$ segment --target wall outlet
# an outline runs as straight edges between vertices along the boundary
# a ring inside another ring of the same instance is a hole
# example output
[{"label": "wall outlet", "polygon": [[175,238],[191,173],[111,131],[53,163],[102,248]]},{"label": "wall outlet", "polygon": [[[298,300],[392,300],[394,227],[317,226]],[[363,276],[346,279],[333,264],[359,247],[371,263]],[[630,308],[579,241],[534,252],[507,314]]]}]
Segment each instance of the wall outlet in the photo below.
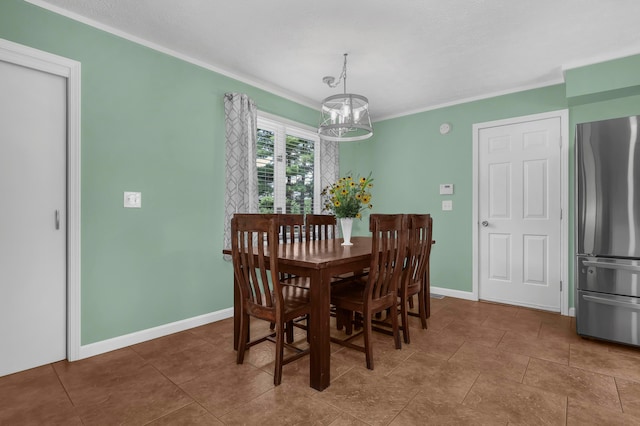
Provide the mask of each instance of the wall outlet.
[{"label": "wall outlet", "polygon": [[443,200],[442,203],[442,210],[445,211],[452,211],[453,209],[453,205],[452,200]]}]

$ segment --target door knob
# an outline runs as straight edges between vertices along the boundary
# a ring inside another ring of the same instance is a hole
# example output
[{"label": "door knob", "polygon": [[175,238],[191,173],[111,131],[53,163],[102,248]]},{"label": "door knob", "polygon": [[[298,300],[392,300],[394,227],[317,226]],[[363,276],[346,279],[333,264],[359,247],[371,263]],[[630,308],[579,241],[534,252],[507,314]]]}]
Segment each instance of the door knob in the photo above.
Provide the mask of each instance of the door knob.
[{"label": "door knob", "polygon": [[489,222],[485,220],[486,221],[482,221],[481,223],[482,227],[488,227],[489,223]]}]

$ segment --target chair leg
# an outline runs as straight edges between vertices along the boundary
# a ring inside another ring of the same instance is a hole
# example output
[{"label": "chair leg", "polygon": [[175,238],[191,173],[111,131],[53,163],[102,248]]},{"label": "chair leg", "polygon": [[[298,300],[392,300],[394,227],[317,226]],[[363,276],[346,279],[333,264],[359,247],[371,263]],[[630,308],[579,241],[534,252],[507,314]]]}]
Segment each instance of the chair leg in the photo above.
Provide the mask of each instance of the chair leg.
[{"label": "chair leg", "polygon": [[240,329],[237,354],[237,364],[243,364],[244,357],[247,344],[250,318],[249,315],[241,314],[240,317]]},{"label": "chair leg", "polygon": [[418,294],[419,302],[419,315],[421,320],[422,326],[423,329],[427,329],[426,305],[426,303],[423,290]]},{"label": "chair leg", "polygon": [[409,325],[408,304],[406,300],[401,300],[400,307],[401,312],[400,312],[402,320],[402,329],[404,342],[407,344],[410,344]]},{"label": "chair leg", "polygon": [[347,315],[347,311],[343,310],[344,309],[335,308],[336,328],[338,330],[343,330],[348,324],[349,319]]},{"label": "chair leg", "polygon": [[410,309],[413,309],[414,307],[414,303],[413,296],[410,296],[408,299],[408,301]]},{"label": "chair leg", "polygon": [[291,344],[294,340],[293,335],[294,330],[293,321],[290,321],[286,323],[285,329],[286,337],[286,342]]},{"label": "chair leg", "polygon": [[392,327],[395,344],[395,348],[397,349],[401,349],[401,344],[402,346],[399,330],[397,304],[394,303],[391,307],[392,323]]},{"label": "chair leg", "polygon": [[274,381],[274,385],[276,386],[280,385],[282,376],[283,359],[284,339],[284,332],[285,334],[284,325],[281,321],[276,324],[276,357],[275,362]]},{"label": "chair leg", "polygon": [[364,315],[364,325],[363,323],[364,331],[363,329],[366,363],[367,369],[373,370],[374,368],[373,356],[372,343],[372,317],[371,313],[369,313]]},{"label": "chair leg", "polygon": [[359,312],[355,312],[354,317],[354,328],[356,331],[361,329],[363,326],[363,317],[361,313]]},{"label": "chair leg", "polygon": [[351,335],[353,331],[352,317],[352,313],[351,311],[339,308],[336,308],[336,319],[337,325],[340,325],[340,329],[339,327],[338,330],[345,329],[345,334]]},{"label": "chair leg", "polygon": [[353,322],[354,312],[349,310],[345,310],[344,313],[344,318],[343,320],[345,324],[345,333],[348,335],[352,335],[353,331]]},{"label": "chair leg", "polygon": [[343,325],[342,317],[340,316],[338,311],[335,312],[336,324],[336,329],[340,331],[341,330],[344,328],[344,323]]}]

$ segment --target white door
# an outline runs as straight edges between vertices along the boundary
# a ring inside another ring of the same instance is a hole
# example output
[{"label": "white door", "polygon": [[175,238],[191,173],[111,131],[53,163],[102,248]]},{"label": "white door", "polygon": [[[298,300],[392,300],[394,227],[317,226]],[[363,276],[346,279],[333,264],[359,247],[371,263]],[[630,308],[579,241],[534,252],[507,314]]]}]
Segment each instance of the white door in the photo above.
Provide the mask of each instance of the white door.
[{"label": "white door", "polygon": [[66,171],[67,109],[66,78],[0,60],[0,238],[0,376],[27,369],[66,358]]},{"label": "white door", "polygon": [[479,188],[478,192],[479,248],[479,299],[524,306],[553,311],[560,311],[561,247],[561,125],[559,116],[500,126],[479,129],[478,146]]}]

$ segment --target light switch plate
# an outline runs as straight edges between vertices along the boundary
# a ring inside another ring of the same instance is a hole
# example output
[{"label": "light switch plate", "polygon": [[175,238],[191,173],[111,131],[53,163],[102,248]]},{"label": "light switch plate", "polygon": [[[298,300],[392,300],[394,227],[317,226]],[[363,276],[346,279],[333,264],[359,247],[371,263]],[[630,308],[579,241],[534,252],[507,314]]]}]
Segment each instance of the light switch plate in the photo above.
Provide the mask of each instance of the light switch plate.
[{"label": "light switch plate", "polygon": [[445,211],[452,211],[453,209],[453,207],[452,200],[443,200],[442,203],[442,210]]},{"label": "light switch plate", "polygon": [[124,207],[127,208],[141,208],[141,192],[124,192]]}]

